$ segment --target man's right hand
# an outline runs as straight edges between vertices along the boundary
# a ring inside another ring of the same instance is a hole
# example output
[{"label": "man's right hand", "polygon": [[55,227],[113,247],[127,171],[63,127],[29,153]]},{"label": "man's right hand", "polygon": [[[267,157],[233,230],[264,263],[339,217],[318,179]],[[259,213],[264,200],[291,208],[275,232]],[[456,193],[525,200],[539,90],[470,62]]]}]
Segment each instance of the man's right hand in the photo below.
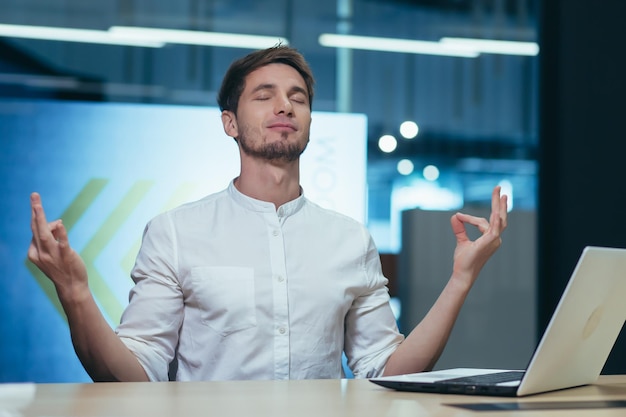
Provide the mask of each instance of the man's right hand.
[{"label": "man's right hand", "polygon": [[32,214],[31,227],[33,236],[28,251],[28,259],[36,265],[54,284],[62,302],[71,300],[83,296],[89,296],[88,279],[87,271],[84,262],[80,257],[70,246],[66,230],[61,220],[56,220],[48,223],[42,204],[40,195],[36,193],[31,193],[31,210]]}]

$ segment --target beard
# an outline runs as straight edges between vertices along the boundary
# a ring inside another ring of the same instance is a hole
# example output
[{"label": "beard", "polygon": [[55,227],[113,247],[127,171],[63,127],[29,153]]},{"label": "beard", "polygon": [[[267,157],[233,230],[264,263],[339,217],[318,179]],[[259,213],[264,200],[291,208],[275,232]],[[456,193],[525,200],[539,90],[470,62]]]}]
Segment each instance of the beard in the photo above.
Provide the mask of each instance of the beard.
[{"label": "beard", "polygon": [[304,141],[300,140],[293,142],[289,141],[286,133],[281,136],[281,141],[269,143],[263,142],[257,145],[253,141],[249,139],[248,132],[244,130],[239,136],[237,140],[240,145],[243,152],[250,156],[268,161],[285,162],[292,162],[298,159],[305,149],[309,141],[308,131]]}]

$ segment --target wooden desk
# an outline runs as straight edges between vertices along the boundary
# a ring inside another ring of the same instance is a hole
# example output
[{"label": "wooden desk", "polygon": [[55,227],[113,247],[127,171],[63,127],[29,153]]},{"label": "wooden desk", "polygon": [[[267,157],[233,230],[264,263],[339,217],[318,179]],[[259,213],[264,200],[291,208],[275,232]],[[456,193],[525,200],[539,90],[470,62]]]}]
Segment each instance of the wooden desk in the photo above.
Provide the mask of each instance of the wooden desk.
[{"label": "wooden desk", "polygon": [[620,376],[604,376],[594,385],[516,399],[469,396],[423,394],[397,392],[380,387],[366,380],[255,381],[227,382],[114,383],[82,384],[37,384],[34,400],[18,414],[24,417],[72,417],[99,416],[103,417],[172,416],[180,417],[211,416],[237,417],[241,416],[304,417],[308,416],[323,417],[342,416],[409,417],[430,416],[445,417],[484,416],[488,417],[511,416],[580,416],[584,415],[603,416],[626,416],[626,408],[546,411],[492,411],[482,413],[449,406],[445,404],[475,402],[480,403],[511,402],[569,401],[626,400],[626,375]]}]

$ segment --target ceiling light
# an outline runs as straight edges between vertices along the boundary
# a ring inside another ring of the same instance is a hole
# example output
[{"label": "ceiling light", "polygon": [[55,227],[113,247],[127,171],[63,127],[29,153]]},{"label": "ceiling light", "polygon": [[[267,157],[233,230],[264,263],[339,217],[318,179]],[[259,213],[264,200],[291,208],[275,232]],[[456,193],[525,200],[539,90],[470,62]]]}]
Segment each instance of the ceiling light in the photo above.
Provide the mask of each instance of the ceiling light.
[{"label": "ceiling light", "polygon": [[539,47],[537,43],[533,42],[506,41],[500,40],[478,39],[466,38],[444,37],[440,39],[441,44],[452,46],[459,48],[465,48],[482,53],[500,54],[530,56],[536,56],[539,52]]},{"label": "ceiling light", "polygon": [[0,36],[19,38],[48,40],[59,41],[118,45],[148,47],[158,48],[164,46],[163,42],[145,40],[131,39],[121,36],[112,36],[109,31],[65,28],[42,26],[16,25],[0,24]]},{"label": "ceiling light", "polygon": [[121,36],[127,38],[148,41],[179,44],[228,47],[235,48],[258,49],[266,48],[274,46],[278,44],[288,44],[288,40],[277,36],[267,36],[212,32],[166,29],[141,27],[111,26],[109,31],[113,37]]},{"label": "ceiling light", "polygon": [[386,153],[390,153],[394,151],[397,147],[397,141],[395,137],[391,135],[384,135],[379,138],[378,145],[380,150]]},{"label": "ceiling light", "polygon": [[414,164],[408,159],[403,159],[398,162],[397,167],[397,171],[402,175],[408,176],[409,175],[413,173],[414,169]]},{"label": "ceiling light", "polygon": [[422,174],[423,174],[424,178],[429,181],[435,181],[439,178],[440,174],[440,172],[438,168],[434,165],[427,165],[423,170]]},{"label": "ceiling light", "polygon": [[400,132],[403,137],[407,139],[412,139],[416,137],[419,132],[419,127],[415,122],[411,121],[404,121],[400,126]]},{"label": "ceiling light", "polygon": [[439,42],[389,38],[332,34],[322,34],[319,38],[319,43],[323,46],[330,47],[392,52],[410,53],[473,58],[477,57],[480,53],[465,47],[458,47]]}]

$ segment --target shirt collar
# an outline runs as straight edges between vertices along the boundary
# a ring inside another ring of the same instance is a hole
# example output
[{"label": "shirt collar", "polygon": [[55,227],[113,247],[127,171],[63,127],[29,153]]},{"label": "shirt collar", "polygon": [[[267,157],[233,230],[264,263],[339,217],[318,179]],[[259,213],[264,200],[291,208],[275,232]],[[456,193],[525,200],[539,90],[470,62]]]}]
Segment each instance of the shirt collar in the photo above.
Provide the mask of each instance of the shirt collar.
[{"label": "shirt collar", "polygon": [[288,217],[300,210],[305,202],[304,192],[301,186],[300,189],[300,194],[297,198],[282,205],[276,210],[273,203],[252,198],[240,192],[235,186],[233,179],[228,186],[228,193],[233,200],[240,205],[249,210],[260,212],[273,212],[277,213],[279,217]]}]

